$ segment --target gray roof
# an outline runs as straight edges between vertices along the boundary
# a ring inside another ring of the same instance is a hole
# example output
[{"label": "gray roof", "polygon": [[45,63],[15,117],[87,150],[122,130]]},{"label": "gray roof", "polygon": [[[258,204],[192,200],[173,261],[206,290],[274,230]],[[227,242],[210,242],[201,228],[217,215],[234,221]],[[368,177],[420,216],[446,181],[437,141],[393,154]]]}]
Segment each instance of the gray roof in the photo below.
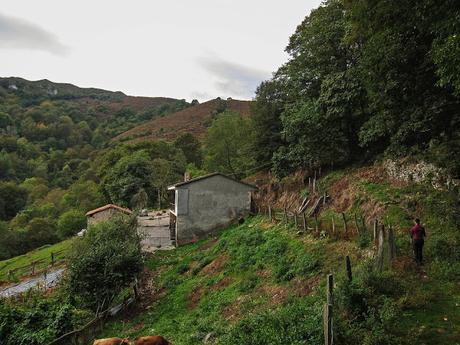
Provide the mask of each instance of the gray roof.
[{"label": "gray roof", "polygon": [[177,187],[181,187],[189,184],[209,178],[216,176],[220,176],[230,180],[236,183],[238,183],[246,186],[254,190],[258,190],[258,187],[254,185],[240,181],[218,172],[214,173],[213,173],[206,175],[205,175],[186,181],[178,183],[174,185],[168,187],[168,190],[173,190],[177,188]]}]

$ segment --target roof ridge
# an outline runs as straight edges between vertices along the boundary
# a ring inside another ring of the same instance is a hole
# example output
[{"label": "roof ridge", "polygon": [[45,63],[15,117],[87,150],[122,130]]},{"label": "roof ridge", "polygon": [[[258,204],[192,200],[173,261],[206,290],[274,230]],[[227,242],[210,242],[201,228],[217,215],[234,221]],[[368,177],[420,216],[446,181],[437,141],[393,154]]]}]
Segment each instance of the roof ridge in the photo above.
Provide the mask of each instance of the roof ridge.
[{"label": "roof ridge", "polygon": [[242,184],[254,189],[258,189],[258,187],[254,185],[241,181],[231,177],[219,172],[215,172],[213,173],[212,173],[194,178],[187,181],[180,182],[175,184],[168,187],[168,190],[172,190],[176,188],[176,187],[180,187],[184,185],[196,182],[200,180],[201,180],[215,176],[219,176],[218,175],[231,180],[238,183]]},{"label": "roof ridge", "polygon": [[105,210],[111,208],[113,208],[128,214],[132,214],[132,212],[130,209],[126,208],[113,204],[109,203],[110,204],[107,204],[98,208],[89,211],[84,215],[88,216]]}]

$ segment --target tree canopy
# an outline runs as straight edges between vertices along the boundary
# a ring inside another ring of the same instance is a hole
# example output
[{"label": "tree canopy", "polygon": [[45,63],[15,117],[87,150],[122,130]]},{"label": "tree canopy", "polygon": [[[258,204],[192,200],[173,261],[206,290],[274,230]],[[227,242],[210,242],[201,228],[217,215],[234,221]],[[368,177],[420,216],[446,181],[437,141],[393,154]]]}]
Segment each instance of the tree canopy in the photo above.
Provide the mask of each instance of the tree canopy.
[{"label": "tree canopy", "polygon": [[256,93],[256,101],[252,113],[255,131],[254,153],[256,158],[264,161],[273,160],[275,170],[280,176],[300,168],[371,159],[383,154],[394,157],[417,154],[448,168],[455,175],[460,175],[460,164],[453,163],[459,144],[459,104],[458,53],[460,49],[458,16],[460,12],[460,5],[454,1],[447,1],[441,4],[431,0],[405,0],[394,3],[371,0],[350,1],[328,0],[308,15],[291,37],[286,50],[290,56],[290,60],[276,71],[272,79],[261,84]]}]

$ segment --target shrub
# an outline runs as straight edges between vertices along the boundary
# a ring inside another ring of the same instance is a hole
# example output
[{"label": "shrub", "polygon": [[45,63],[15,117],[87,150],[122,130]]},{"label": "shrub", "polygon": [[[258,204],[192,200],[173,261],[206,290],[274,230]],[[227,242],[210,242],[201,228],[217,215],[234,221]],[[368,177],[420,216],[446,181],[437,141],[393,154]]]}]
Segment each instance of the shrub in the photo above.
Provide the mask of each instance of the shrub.
[{"label": "shrub", "polygon": [[68,257],[68,275],[65,289],[74,296],[77,302],[93,310],[102,310],[107,307],[121,290],[130,284],[141,270],[143,263],[139,238],[136,229],[135,218],[128,220],[119,218],[112,221],[100,223],[89,228],[85,237],[77,241]]},{"label": "shrub", "polygon": [[35,297],[32,301],[26,305],[18,306],[5,303],[0,300],[0,340],[2,345],[34,345],[45,344],[58,337],[74,329],[88,321],[88,313],[83,312],[76,309],[66,301],[59,301],[54,299]]},{"label": "shrub", "polygon": [[83,212],[76,210],[69,210],[61,215],[59,218],[57,228],[58,234],[62,240],[71,236],[75,234],[86,226],[86,218]]}]

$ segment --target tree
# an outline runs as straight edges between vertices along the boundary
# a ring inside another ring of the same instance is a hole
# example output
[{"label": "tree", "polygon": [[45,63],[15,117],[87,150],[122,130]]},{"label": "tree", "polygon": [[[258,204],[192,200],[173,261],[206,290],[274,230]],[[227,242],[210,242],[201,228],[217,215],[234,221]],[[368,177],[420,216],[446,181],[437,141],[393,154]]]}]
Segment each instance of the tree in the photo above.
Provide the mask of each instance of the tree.
[{"label": "tree", "polygon": [[86,218],[84,213],[79,210],[74,209],[65,212],[61,214],[58,220],[57,227],[57,232],[60,238],[63,239],[75,235],[77,232],[86,227]]},{"label": "tree", "polygon": [[102,188],[109,197],[111,202],[114,203],[129,207],[132,198],[140,189],[144,189],[148,195],[152,195],[154,187],[153,184],[153,167],[152,162],[146,151],[142,150],[123,157],[109,170],[102,180]]},{"label": "tree", "polygon": [[246,176],[248,170],[252,168],[254,164],[250,154],[252,139],[252,132],[250,120],[236,113],[226,112],[219,115],[213,122],[208,131],[205,143],[205,166],[207,171],[218,171],[239,178]]},{"label": "tree", "polygon": [[174,174],[172,162],[161,158],[158,158],[153,161],[154,176],[153,183],[157,191],[158,208],[161,210],[162,200],[166,194],[167,186],[177,181],[181,177]]},{"label": "tree", "polygon": [[179,149],[184,153],[187,163],[192,163],[196,166],[201,168],[203,160],[201,149],[201,145],[199,141],[190,133],[185,133],[180,136],[174,141],[174,146]]},{"label": "tree", "polygon": [[280,117],[284,109],[284,102],[280,85],[275,78],[273,80],[262,82],[256,91],[256,97],[251,109],[251,115],[252,125],[254,129],[254,139],[252,147],[253,156],[257,162],[262,164],[270,162],[274,153],[283,143],[281,133],[282,129],[282,125]]},{"label": "tree", "polygon": [[[287,160],[291,168],[306,167],[315,167],[334,162],[340,162],[346,160],[349,156],[348,142],[346,136],[336,122],[334,118],[329,119],[319,107],[317,103],[310,102],[296,104],[290,107],[284,112],[282,120],[287,143],[288,151],[286,156],[285,148],[279,154],[274,156],[275,166],[286,168],[275,159],[281,159],[283,163]],[[283,175],[280,171],[274,170],[279,175]]]},{"label": "tree", "polygon": [[93,181],[80,181],[71,185],[67,191],[64,195],[62,199],[62,206],[66,209],[74,208],[79,210],[84,213],[99,206],[105,202],[104,198],[99,189],[99,186]]},{"label": "tree", "polygon": [[143,188],[142,188],[132,197],[131,202],[131,207],[134,209],[138,210],[143,209],[146,207],[147,207],[149,198],[147,194]]},{"label": "tree", "polygon": [[27,246],[29,250],[32,248],[36,248],[43,245],[55,243],[58,240],[56,223],[52,219],[44,217],[38,217],[32,219],[28,224],[26,228],[27,232]]},{"label": "tree", "polygon": [[78,303],[95,311],[101,311],[106,309],[123,288],[127,287],[141,271],[143,263],[139,237],[137,233],[135,218],[128,220],[118,218],[111,221],[99,223],[89,228],[85,236],[77,240],[68,256],[67,267],[68,274],[65,286],[67,291],[73,296]]},{"label": "tree", "polygon": [[0,220],[9,220],[15,216],[26,204],[27,200],[27,190],[11,182],[0,182]]}]

